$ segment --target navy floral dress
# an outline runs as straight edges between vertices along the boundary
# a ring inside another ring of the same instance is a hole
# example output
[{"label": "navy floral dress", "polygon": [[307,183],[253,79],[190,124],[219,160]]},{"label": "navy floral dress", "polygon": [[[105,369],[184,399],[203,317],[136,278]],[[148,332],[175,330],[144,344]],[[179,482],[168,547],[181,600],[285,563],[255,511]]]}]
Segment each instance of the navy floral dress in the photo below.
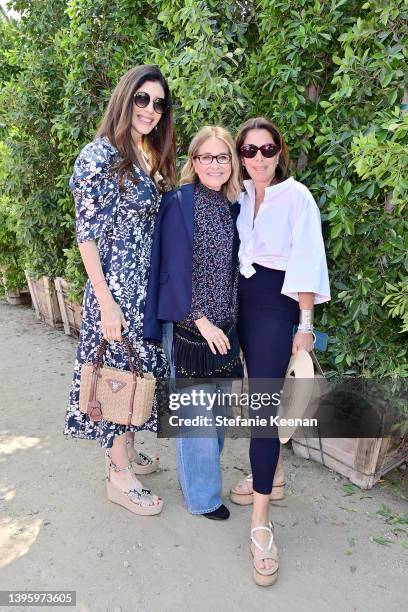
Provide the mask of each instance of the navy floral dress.
[{"label": "navy floral dress", "polygon": [[[143,319],[154,225],[160,202],[160,197],[155,184],[141,169],[134,165],[134,170],[138,183],[125,179],[126,191],[120,191],[118,181],[111,169],[113,164],[118,158],[118,150],[105,138],[98,138],[83,148],[76,161],[70,183],[76,206],[76,229],[78,242],[97,240],[103,272],[110,290],[116,302],[120,305],[129,329],[128,336],[139,353],[145,371],[151,372],[158,378],[165,378],[168,374],[168,365],[163,349],[156,344],[143,342]],[[79,395],[81,368],[83,363],[93,361],[102,336],[100,325],[100,309],[91,284],[88,279],[83,300],[83,316],[68,407],[65,419],[64,436],[99,440],[102,447],[111,448],[115,435],[120,435],[127,431],[137,431],[141,429],[157,431],[157,397],[155,401],[151,417],[142,427],[120,425],[105,421],[94,422],[86,414],[79,412]],[[105,358],[106,365],[128,370],[129,366],[121,344],[116,342],[108,347]]]}]

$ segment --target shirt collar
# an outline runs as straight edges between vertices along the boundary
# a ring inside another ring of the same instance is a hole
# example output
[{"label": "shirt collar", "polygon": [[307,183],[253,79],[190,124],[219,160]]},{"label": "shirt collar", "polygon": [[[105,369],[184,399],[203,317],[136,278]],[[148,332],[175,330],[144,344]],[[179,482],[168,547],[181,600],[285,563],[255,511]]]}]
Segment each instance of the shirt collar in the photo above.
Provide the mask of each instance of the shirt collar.
[{"label": "shirt collar", "polygon": [[[265,199],[270,195],[279,193],[285,190],[289,187],[294,183],[294,177],[289,177],[280,183],[270,186],[265,189]],[[254,198],[255,190],[253,181],[250,179],[243,181],[244,187],[246,191],[251,198]]]},{"label": "shirt collar", "polygon": [[254,185],[252,180],[250,179],[246,179],[248,180],[244,180],[243,183],[245,189],[248,194],[248,195],[252,195],[254,192]]}]

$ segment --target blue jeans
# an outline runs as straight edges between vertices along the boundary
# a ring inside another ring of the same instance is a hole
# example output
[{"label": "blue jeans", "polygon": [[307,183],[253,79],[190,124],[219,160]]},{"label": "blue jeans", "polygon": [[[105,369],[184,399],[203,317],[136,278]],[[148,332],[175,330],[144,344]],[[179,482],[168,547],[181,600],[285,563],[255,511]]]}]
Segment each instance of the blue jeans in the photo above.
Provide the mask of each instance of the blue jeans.
[{"label": "blue jeans", "polygon": [[[213,511],[220,507],[222,503],[221,495],[222,483],[220,457],[224,444],[224,434],[223,429],[214,425],[205,427],[206,437],[181,436],[176,438],[176,454],[178,477],[188,511],[193,514],[201,514]],[[213,411],[207,410],[208,404],[205,400],[199,404],[184,406],[183,410],[188,417],[199,416],[212,416],[219,411],[219,405],[214,405]],[[163,331],[163,347],[167,355],[171,369],[171,377],[175,378],[174,364],[171,359],[171,351],[173,336],[173,323],[165,323]],[[208,384],[200,385],[200,390],[206,394],[225,393],[231,392],[231,382],[212,383],[210,378]],[[188,394],[197,389],[193,387],[183,387],[181,393]]]}]

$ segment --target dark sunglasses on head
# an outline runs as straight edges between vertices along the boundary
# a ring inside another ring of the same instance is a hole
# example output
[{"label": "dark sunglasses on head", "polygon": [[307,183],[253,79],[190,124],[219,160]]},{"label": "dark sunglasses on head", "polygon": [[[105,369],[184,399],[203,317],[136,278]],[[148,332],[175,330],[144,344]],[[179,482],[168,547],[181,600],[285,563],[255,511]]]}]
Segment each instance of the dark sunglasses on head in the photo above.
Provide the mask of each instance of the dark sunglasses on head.
[{"label": "dark sunglasses on head", "polygon": [[[150,95],[146,92],[139,91],[134,94],[134,102],[138,107],[142,108],[146,108],[149,104],[151,99]],[[153,110],[159,114],[163,114],[166,110],[167,106],[166,102],[164,98],[158,98],[153,99]]]},{"label": "dark sunglasses on head", "polygon": [[265,144],[259,147],[255,145],[251,144],[246,144],[241,146],[239,150],[241,155],[246,158],[254,158],[259,150],[260,150],[263,157],[268,158],[272,158],[280,151],[280,147],[274,144],[270,143],[269,144]]}]

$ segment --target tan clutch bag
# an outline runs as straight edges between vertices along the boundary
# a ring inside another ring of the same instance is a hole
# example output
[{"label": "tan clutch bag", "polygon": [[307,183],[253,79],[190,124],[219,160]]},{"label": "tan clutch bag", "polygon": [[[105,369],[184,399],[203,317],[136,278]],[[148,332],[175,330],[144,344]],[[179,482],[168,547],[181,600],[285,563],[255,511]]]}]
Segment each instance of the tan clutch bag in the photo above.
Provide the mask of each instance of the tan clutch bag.
[{"label": "tan clutch bag", "polygon": [[[94,421],[106,420],[117,424],[141,426],[148,420],[151,415],[156,385],[156,380],[152,374],[143,372],[141,361],[137,352],[128,338],[122,337],[122,343],[126,349],[130,371],[123,370],[103,365],[103,359],[108,343],[104,338],[99,345],[94,363],[87,363],[82,366],[80,384],[80,411],[87,414]],[[136,358],[137,368],[133,365],[132,352]]]},{"label": "tan clutch bag", "polygon": [[[282,392],[285,399],[280,405],[278,411],[278,416],[287,419],[309,419],[313,418],[317,409],[317,405],[310,400],[317,399],[322,391],[322,385],[317,383],[326,380],[324,374],[315,354],[313,350],[310,354],[305,350],[300,350],[295,357],[291,357],[287,370]],[[278,429],[280,442],[284,445],[294,435],[299,425],[279,425]],[[317,375],[314,370],[314,363],[316,366],[318,373]]]}]

